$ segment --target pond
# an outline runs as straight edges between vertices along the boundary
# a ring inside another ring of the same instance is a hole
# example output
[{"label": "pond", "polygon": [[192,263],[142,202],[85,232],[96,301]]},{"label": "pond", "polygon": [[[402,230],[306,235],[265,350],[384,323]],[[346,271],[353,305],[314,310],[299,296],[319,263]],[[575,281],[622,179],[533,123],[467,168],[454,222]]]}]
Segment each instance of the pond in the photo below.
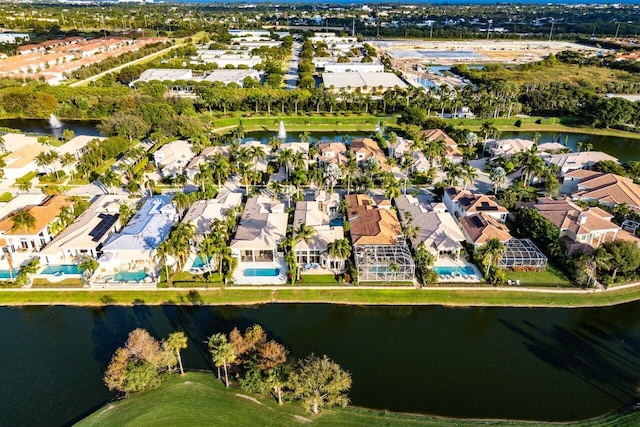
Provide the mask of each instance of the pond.
[{"label": "pond", "polygon": [[[309,132],[310,142],[329,141],[335,141],[348,143],[352,139],[357,138],[372,137],[372,132],[332,132],[324,131],[322,132]],[[277,132],[260,131],[246,133],[243,142],[256,140],[261,142],[263,144],[268,144],[270,139],[277,136]],[[299,142],[303,132],[297,131],[287,131],[285,142]]]},{"label": "pond", "polygon": [[53,135],[60,137],[65,129],[70,129],[77,135],[101,136],[96,127],[99,121],[79,121],[61,120],[62,127],[56,128],[52,128],[48,120],[36,119],[0,119],[0,127],[18,129],[26,133],[31,133],[45,135]]},{"label": "pond", "polygon": [[[539,132],[541,136],[540,142],[558,142],[571,148],[576,151],[578,142],[590,143],[593,147],[593,150],[605,152],[619,159],[623,163],[640,160],[640,139],[593,135],[574,133],[550,132]],[[535,132],[525,131],[516,132],[506,131],[500,134],[500,138],[514,138],[533,139]]]},{"label": "pond", "polygon": [[98,308],[50,307],[0,308],[0,341],[4,344],[0,356],[0,425],[64,425],[85,416],[110,400],[112,396],[102,382],[102,375],[115,349],[124,343],[129,332],[139,326],[163,338],[175,330],[184,330],[189,338],[189,348],[183,352],[184,364],[191,369],[212,369],[205,342],[209,335],[260,323],[270,336],[285,344],[293,356],[303,357],[311,353],[326,354],[352,373],[353,383],[350,397],[354,405],[388,410],[471,418],[503,418],[566,421],[592,417],[632,404],[636,398],[635,388],[640,378],[640,302],[607,308],[581,309],[471,308],[418,307],[403,306],[363,307],[323,304],[274,304],[255,307],[147,307],[143,306]]}]

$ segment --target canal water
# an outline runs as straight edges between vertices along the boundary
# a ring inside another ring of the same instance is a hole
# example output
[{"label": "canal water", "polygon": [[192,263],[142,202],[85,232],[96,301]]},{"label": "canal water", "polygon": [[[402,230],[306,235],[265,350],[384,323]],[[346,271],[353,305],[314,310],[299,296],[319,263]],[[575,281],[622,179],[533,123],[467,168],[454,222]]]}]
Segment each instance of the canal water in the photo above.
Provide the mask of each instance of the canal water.
[{"label": "canal water", "polygon": [[574,309],[399,307],[360,307],[324,304],[274,304],[255,307],[108,307],[104,308],[48,307],[0,308],[0,340],[2,347],[0,354],[0,425],[65,425],[85,416],[109,401],[113,396],[102,383],[102,375],[115,349],[124,343],[129,332],[138,327],[145,328],[158,338],[177,330],[184,330],[189,338],[189,347],[183,353],[184,364],[191,369],[213,369],[204,343],[210,334],[261,324],[270,336],[285,344],[293,356],[303,357],[311,353],[326,354],[352,373],[353,384],[350,396],[352,404],[371,408],[465,418],[501,418],[564,421],[593,417],[634,403],[640,372],[640,302],[610,308]]}]

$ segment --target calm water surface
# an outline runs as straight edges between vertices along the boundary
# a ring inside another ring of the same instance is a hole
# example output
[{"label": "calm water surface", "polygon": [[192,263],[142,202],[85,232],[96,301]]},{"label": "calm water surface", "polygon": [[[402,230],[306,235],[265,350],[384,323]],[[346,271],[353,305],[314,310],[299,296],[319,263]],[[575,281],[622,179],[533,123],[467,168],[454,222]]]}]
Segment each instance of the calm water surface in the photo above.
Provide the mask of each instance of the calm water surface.
[{"label": "calm water surface", "polygon": [[124,342],[129,331],[137,327],[147,328],[156,337],[164,337],[176,330],[184,330],[189,337],[189,346],[183,356],[187,368],[212,368],[204,342],[211,333],[230,331],[235,325],[242,329],[259,322],[270,335],[285,344],[294,356],[305,356],[312,352],[329,355],[353,374],[352,404],[374,408],[456,417],[529,419],[562,421],[592,417],[633,403],[640,372],[640,302],[611,308],[581,309],[444,308],[439,307],[357,307],[316,304],[265,305],[255,308],[227,307],[110,307],[102,309],[62,307],[0,308],[0,340],[2,347],[0,354],[0,425],[65,425],[107,403],[112,396],[101,382],[102,375],[114,350]]}]

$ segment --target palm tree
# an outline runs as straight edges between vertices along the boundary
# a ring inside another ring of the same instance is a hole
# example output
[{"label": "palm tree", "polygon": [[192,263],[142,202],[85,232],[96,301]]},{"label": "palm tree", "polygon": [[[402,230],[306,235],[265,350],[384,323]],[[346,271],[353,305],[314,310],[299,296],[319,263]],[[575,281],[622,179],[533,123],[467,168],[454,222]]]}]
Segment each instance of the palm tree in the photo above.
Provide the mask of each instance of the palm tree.
[{"label": "palm tree", "polygon": [[457,164],[451,164],[447,172],[446,176],[446,180],[445,180],[448,185],[455,186],[458,184],[458,179],[461,177],[462,173],[462,168]]},{"label": "palm tree", "polygon": [[275,137],[271,137],[268,142],[268,147],[270,148],[271,152],[276,152],[280,147],[282,143],[280,139],[274,136]]},{"label": "palm tree", "polygon": [[352,151],[348,151],[348,159],[346,163],[343,168],[343,176],[346,175],[347,179],[347,194],[350,194],[351,180],[359,170],[357,163]]},{"label": "palm tree", "polygon": [[52,162],[52,160],[49,153],[47,152],[41,152],[35,157],[35,161],[36,165],[42,168],[43,168],[44,173],[47,173],[47,166],[49,166]]},{"label": "palm tree", "polygon": [[191,242],[193,239],[195,232],[195,226],[190,223],[178,223],[174,228],[169,237],[169,241],[171,242],[171,254],[175,255],[178,262],[178,268],[181,269],[190,252]]},{"label": "palm tree", "polygon": [[81,261],[78,265],[78,269],[84,273],[85,272],[87,273],[87,277],[91,277],[97,269],[98,269],[99,265],[98,261],[91,257],[86,256],[81,259]]},{"label": "palm tree", "polygon": [[281,165],[285,167],[286,175],[288,179],[289,176],[289,168],[292,166],[294,158],[294,154],[293,150],[289,149],[285,149],[278,152],[278,161]]},{"label": "palm tree", "polygon": [[226,335],[222,334],[216,334],[209,339],[209,349],[212,356],[212,359],[216,367],[224,366],[225,376],[225,384],[228,389],[229,386],[227,365],[233,363],[236,359],[236,355],[233,346],[228,341]]},{"label": "palm tree", "polygon": [[187,348],[187,342],[188,340],[184,332],[181,331],[170,334],[167,339],[167,344],[170,350],[176,354],[178,361],[181,375],[184,375],[184,371],[183,366],[181,359],[181,350]]},{"label": "palm tree", "polygon": [[36,226],[36,220],[29,210],[24,208],[18,210],[11,218],[13,225],[11,230],[16,230],[21,229],[24,231],[24,235],[28,235],[28,230]]},{"label": "palm tree", "polygon": [[497,190],[503,185],[507,182],[507,177],[506,172],[503,168],[498,166],[492,169],[490,175],[490,179],[494,187],[494,194],[497,194]]},{"label": "palm tree", "polygon": [[163,265],[165,269],[166,280],[168,283],[170,278],[169,275],[169,267],[168,260],[170,256],[172,251],[171,246],[171,242],[166,238],[156,249],[156,253],[155,258]]},{"label": "palm tree", "polygon": [[220,189],[222,185],[222,181],[226,180],[229,176],[230,172],[230,165],[226,157],[218,153],[213,157],[212,161],[209,165],[209,169],[211,172],[213,178],[215,178],[218,184],[218,188]]},{"label": "palm tree", "polygon": [[396,179],[391,176],[385,180],[384,184],[385,194],[385,198],[390,200],[399,197],[401,194],[401,189],[400,185]]},{"label": "palm tree", "polygon": [[191,205],[192,201],[191,196],[187,194],[182,192],[178,192],[173,196],[172,202],[176,208],[181,214]]},{"label": "palm tree", "polygon": [[446,143],[442,140],[436,140],[432,141],[429,141],[422,150],[424,155],[429,158],[430,166],[433,168],[435,160],[441,157],[446,149]]},{"label": "palm tree", "polygon": [[485,274],[486,278],[489,274],[490,270],[493,265],[497,264],[501,257],[503,252],[505,249],[505,245],[500,242],[497,238],[492,238],[479,248],[479,253],[482,258],[482,264],[486,267]]},{"label": "palm tree", "polygon": [[351,246],[349,241],[346,237],[342,239],[338,239],[334,241],[329,243],[327,246],[328,253],[331,258],[338,259],[342,260],[342,264],[344,264],[344,260],[348,259],[351,254]]},{"label": "palm tree", "polygon": [[121,181],[121,177],[114,171],[109,167],[99,179],[102,184],[108,188],[108,193],[112,195],[112,189],[115,187],[120,185]]},{"label": "palm tree", "polygon": [[404,224],[403,231],[403,235],[406,241],[407,240],[412,239],[416,239],[418,236],[421,229],[419,226],[413,224],[412,221],[408,221]]},{"label": "palm tree", "polygon": [[27,192],[31,189],[33,185],[31,181],[32,180],[20,180],[20,181],[16,183],[18,188],[26,193]]},{"label": "palm tree", "polygon": [[69,225],[75,220],[75,216],[74,211],[72,206],[63,206],[61,209],[59,216],[58,214],[59,222],[65,227]]},{"label": "palm tree", "polygon": [[462,168],[461,173],[463,185],[463,189],[466,190],[468,185],[472,184],[478,176],[477,170],[466,162]]},{"label": "palm tree", "polygon": [[70,176],[71,172],[69,166],[76,163],[76,157],[71,153],[66,153],[62,156],[61,160],[61,164],[63,168],[67,168],[67,172]]},{"label": "palm tree", "polygon": [[523,151],[517,154],[516,160],[522,169],[523,175],[524,184],[525,188],[529,185],[528,184],[533,177],[543,172],[544,166],[544,162],[541,157],[538,156],[537,148],[534,146],[529,150]]},{"label": "palm tree", "polygon": [[[48,154],[50,164],[54,164],[60,160],[60,155],[55,151],[51,150]],[[59,179],[59,169],[55,166],[54,169],[56,175],[56,179]]]}]

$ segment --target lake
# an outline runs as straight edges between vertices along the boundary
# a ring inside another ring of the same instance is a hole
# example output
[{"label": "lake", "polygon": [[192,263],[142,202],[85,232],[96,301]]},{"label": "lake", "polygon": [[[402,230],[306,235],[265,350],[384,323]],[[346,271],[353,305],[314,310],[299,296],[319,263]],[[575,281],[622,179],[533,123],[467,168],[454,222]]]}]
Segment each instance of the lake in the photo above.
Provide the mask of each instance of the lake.
[{"label": "lake", "polygon": [[[541,136],[540,142],[558,142],[567,146],[577,152],[577,142],[592,143],[594,151],[603,151],[617,158],[623,163],[640,160],[640,139],[625,138],[617,137],[573,133],[551,132],[539,132]],[[506,131],[500,133],[500,138],[520,138],[532,140],[535,132],[531,131],[523,131],[517,132]]]},{"label": "lake", "polygon": [[0,308],[0,340],[4,349],[0,353],[0,425],[65,425],[85,416],[110,400],[112,395],[102,383],[102,376],[114,350],[125,342],[128,332],[137,327],[147,328],[155,337],[164,337],[176,330],[184,330],[189,338],[189,348],[182,353],[185,366],[191,369],[212,369],[205,342],[212,333],[229,331],[235,326],[243,329],[255,323],[261,324],[270,336],[285,344],[294,356],[303,357],[313,352],[328,355],[353,374],[353,386],[350,396],[353,404],[372,408],[470,418],[503,418],[566,421],[593,417],[634,403],[640,372],[640,302],[610,308],[570,309],[399,307],[359,307],[324,304],[273,304],[254,307],[108,307],[104,308],[50,307]]},{"label": "lake", "polygon": [[[541,142],[554,141],[564,143],[575,150],[578,141],[592,143],[593,149],[606,152],[618,158],[623,162],[631,161],[640,159],[640,139],[627,138],[556,132],[541,132]],[[97,121],[62,121],[63,127],[58,129],[52,129],[48,121],[39,119],[0,119],[0,127],[7,127],[21,130],[28,133],[61,135],[64,128],[72,129],[76,135],[84,135],[99,136],[100,132],[96,129]],[[353,138],[370,137],[372,133],[362,132],[337,132],[324,131],[320,132],[310,132],[311,141],[332,140],[330,141],[348,141]],[[258,140],[267,145],[270,138],[277,135],[277,132],[255,131],[257,132],[247,132],[243,141]],[[501,138],[518,138],[533,139],[534,132],[523,131],[519,132],[510,132],[506,131],[501,133]],[[298,131],[287,132],[286,142],[299,141],[302,132]]]}]

